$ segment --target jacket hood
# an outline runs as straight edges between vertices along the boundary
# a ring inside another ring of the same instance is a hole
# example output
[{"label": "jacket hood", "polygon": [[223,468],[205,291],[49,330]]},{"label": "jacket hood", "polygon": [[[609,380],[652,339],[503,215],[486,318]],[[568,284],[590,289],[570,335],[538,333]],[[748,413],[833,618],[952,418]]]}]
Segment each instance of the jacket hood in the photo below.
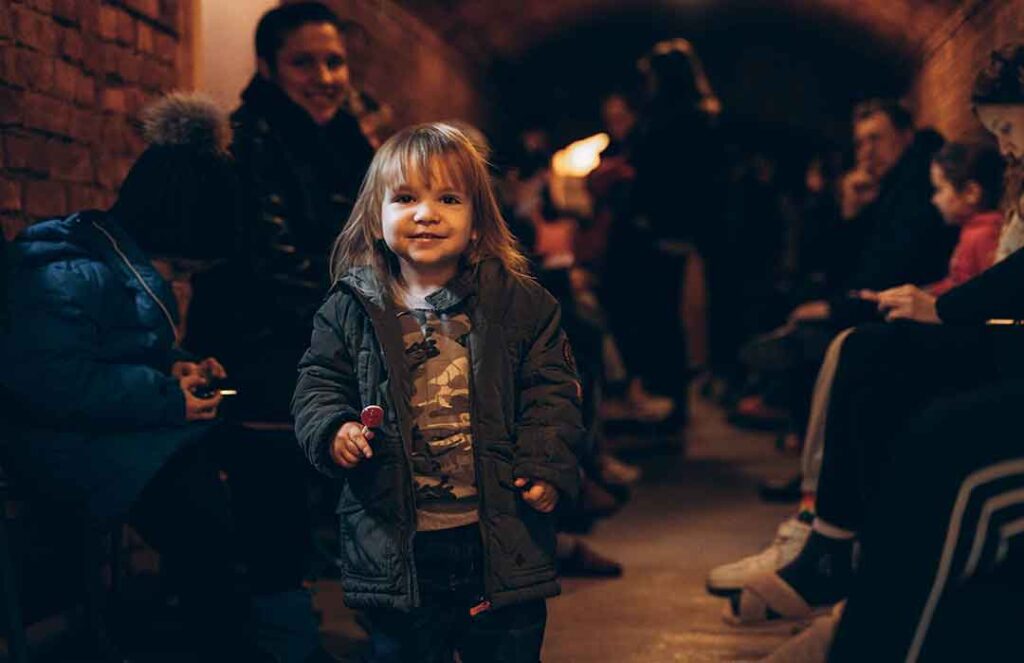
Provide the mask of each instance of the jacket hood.
[{"label": "jacket hood", "polygon": [[[450,282],[426,298],[427,302],[437,310],[442,311],[454,307],[480,290],[489,289],[492,285],[502,282],[505,271],[497,259],[490,258],[472,266],[467,266]],[[381,308],[386,308],[386,290],[375,271],[369,264],[351,268],[337,282],[353,289]]]},{"label": "jacket hood", "polygon": [[87,259],[101,261],[127,286],[155,298],[168,314],[173,326],[178,323],[177,305],[170,287],[156,271],[145,254],[120,226],[111,214],[96,210],[89,210],[74,214],[66,218],[43,221],[26,228],[10,246],[14,270],[35,268],[49,264]]}]

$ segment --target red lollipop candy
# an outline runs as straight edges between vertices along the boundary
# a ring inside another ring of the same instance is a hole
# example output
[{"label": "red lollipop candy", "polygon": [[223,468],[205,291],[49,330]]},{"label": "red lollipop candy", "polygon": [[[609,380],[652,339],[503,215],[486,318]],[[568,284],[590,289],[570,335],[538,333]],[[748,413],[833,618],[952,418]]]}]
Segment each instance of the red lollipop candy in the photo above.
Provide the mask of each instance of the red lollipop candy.
[{"label": "red lollipop candy", "polygon": [[362,409],[360,416],[361,423],[368,429],[373,429],[378,427],[383,423],[384,411],[382,407],[378,405],[368,405]]}]

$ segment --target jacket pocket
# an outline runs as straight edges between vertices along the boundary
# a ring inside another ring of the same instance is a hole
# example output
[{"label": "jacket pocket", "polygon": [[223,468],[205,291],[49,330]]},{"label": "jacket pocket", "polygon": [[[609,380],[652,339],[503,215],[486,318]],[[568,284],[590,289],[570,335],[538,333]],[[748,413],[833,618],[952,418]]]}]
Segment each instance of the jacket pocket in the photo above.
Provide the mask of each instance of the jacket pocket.
[{"label": "jacket pocket", "polygon": [[343,574],[348,577],[377,581],[389,579],[393,573],[397,560],[398,552],[385,524],[372,513],[366,510],[361,503],[356,502],[339,506],[338,513],[340,524],[340,556]]}]

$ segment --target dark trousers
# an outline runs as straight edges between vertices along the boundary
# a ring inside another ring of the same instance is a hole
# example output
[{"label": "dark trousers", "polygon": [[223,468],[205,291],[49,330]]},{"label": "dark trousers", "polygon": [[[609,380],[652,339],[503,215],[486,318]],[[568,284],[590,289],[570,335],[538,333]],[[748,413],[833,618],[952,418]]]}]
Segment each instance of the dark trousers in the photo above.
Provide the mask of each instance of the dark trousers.
[{"label": "dark trousers", "polygon": [[[835,376],[829,406],[823,462],[817,497],[817,511],[821,518],[837,526],[856,531],[863,525],[866,504],[877,491],[882,471],[889,461],[893,448],[901,444],[907,422],[933,401],[982,386],[1020,370],[1014,357],[1024,359],[1024,333],[981,327],[970,328],[910,323],[864,325],[856,329],[845,341]],[[909,473],[903,480],[912,484],[916,479],[916,473]],[[955,444],[969,444],[971,440],[961,440]]]},{"label": "dark trousers", "polygon": [[546,605],[543,599],[483,612],[475,616],[469,615],[470,608],[480,603],[484,594],[482,545],[478,525],[471,525],[449,530],[417,533],[415,541],[415,560],[421,596],[421,606],[409,612],[380,608],[368,610],[372,649],[368,660],[378,663],[452,663],[456,651],[463,663],[535,663],[539,661],[546,620]]},{"label": "dark trousers", "polygon": [[879,499],[872,504],[861,534],[862,552],[857,578],[840,623],[829,661],[979,661],[1018,660],[1021,656],[1019,633],[1024,620],[1024,522],[1024,439],[1021,427],[1021,409],[1024,402],[1024,379],[1002,380],[968,392],[936,400],[905,427],[892,453],[892,462],[882,474]]},{"label": "dark trousers", "polygon": [[151,480],[130,510],[129,522],[161,556],[162,568],[181,597],[182,607],[204,649],[237,653],[236,647],[252,639],[249,621],[251,596],[299,589],[306,567],[310,536],[304,486],[303,460],[294,441],[264,438],[258,433],[219,427],[207,438],[178,452]]}]

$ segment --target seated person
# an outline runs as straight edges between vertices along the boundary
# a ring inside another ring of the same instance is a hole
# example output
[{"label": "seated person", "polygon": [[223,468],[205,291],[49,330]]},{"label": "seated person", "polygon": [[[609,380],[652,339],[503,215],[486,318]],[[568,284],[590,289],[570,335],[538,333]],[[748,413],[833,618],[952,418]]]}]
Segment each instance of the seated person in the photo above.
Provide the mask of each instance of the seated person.
[{"label": "seated person", "polygon": [[[1003,214],[995,210],[1002,195],[1003,161],[996,150],[985,146],[949,143],[940,150],[932,162],[931,175],[935,190],[933,201],[947,222],[961,227],[961,236],[950,262],[949,272],[944,279],[928,286],[925,290],[935,295],[941,294],[971,279],[990,267],[995,257],[1000,232],[1003,227]],[[775,570],[792,561],[809,533],[807,525],[813,517],[814,499],[821,466],[828,406],[837,363],[848,330],[833,339],[817,377],[804,442],[801,488],[803,495],[800,518],[788,520],[781,530],[786,532],[764,552],[714,569],[708,577],[708,589],[717,594],[728,594],[739,590],[747,579],[765,571]],[[864,291],[865,296],[877,298],[876,292]]]},{"label": "seated person", "polygon": [[[894,656],[920,650],[936,606],[942,598],[959,530],[944,523],[970,519],[969,530],[980,532],[989,515],[965,512],[952,504],[992,478],[985,468],[1022,455],[1008,412],[1024,374],[1024,336],[1017,326],[1002,326],[1000,320],[1024,320],[1024,301],[1019,284],[1024,273],[1024,253],[1019,248],[1003,261],[938,298],[909,284],[876,294],[874,298],[892,324],[858,327],[844,342],[832,389],[815,519],[811,534],[795,559],[777,572],[751,579],[732,601],[728,618],[745,624],[779,616],[795,617],[845,598],[852,588],[870,587],[875,602],[858,610],[876,611],[902,591],[905,575],[912,598],[885,608],[895,618],[883,625],[872,616],[857,627],[872,621],[902,643]],[[1016,46],[994,54],[992,65],[977,77],[973,99],[979,120],[998,137],[1003,155],[1016,164],[1024,154],[1024,90],[1015,72],[1024,61],[1024,48]],[[853,541],[861,531],[872,532],[876,526],[888,534],[862,538],[864,569],[869,582],[854,582]],[[1020,570],[1019,549],[1004,548],[991,565]],[[961,581],[975,577],[980,557],[971,553],[958,576]],[[889,591],[881,598],[878,570],[886,569]],[[984,536],[970,544],[983,553]],[[899,511],[903,517],[887,516],[884,511]],[[889,501],[888,495],[903,495],[899,502]],[[921,553],[911,559],[905,549]],[[992,490],[1007,490],[1005,481]],[[1012,472],[1000,476],[1010,481]]]},{"label": "seated person", "polygon": [[[238,569],[232,508],[212,457],[222,435],[216,423],[223,396],[217,391],[204,394],[212,379],[227,377],[224,368],[212,357],[199,362],[179,349],[180,315],[174,292],[187,294],[189,277],[226,255],[233,241],[236,182],[224,145],[228,127],[212,102],[176,94],[144,112],[148,146],[132,167],[111,210],[89,210],[29,226],[9,247],[12,269],[5,295],[10,301],[11,322],[0,336],[0,402],[7,404],[8,461],[12,475],[87,531],[126,521],[160,554],[163,567],[174,576],[184,615],[192,622],[193,645],[202,660],[271,660],[258,646],[251,612],[261,606],[273,612],[276,599],[294,602],[302,575],[280,582]],[[301,660],[315,648],[315,630],[307,599],[305,608],[306,642],[291,653],[276,651],[274,660]],[[275,514],[264,514],[262,536],[273,540]]]}]

